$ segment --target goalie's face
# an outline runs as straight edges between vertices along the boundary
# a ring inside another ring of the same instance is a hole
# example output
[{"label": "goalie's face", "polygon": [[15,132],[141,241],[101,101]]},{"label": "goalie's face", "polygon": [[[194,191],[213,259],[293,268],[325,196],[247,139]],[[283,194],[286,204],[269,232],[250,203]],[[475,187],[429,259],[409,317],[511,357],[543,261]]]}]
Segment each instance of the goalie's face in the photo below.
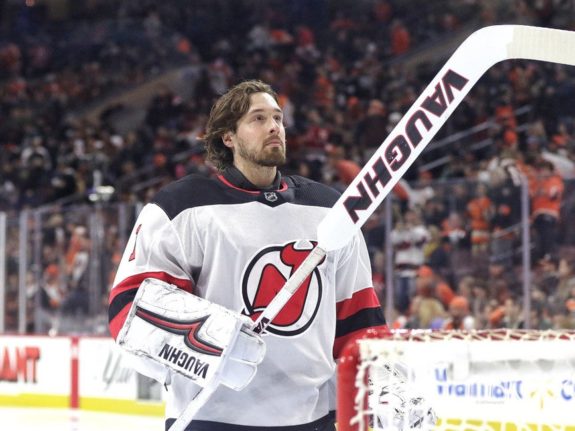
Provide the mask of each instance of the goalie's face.
[{"label": "goalie's face", "polygon": [[283,124],[283,112],[273,97],[266,93],[255,93],[250,96],[250,106],[246,114],[238,121],[236,131],[226,133],[223,137],[224,144],[232,149],[234,157],[234,164],[241,170],[262,167],[276,167],[285,163],[286,157],[286,151],[285,128]]}]

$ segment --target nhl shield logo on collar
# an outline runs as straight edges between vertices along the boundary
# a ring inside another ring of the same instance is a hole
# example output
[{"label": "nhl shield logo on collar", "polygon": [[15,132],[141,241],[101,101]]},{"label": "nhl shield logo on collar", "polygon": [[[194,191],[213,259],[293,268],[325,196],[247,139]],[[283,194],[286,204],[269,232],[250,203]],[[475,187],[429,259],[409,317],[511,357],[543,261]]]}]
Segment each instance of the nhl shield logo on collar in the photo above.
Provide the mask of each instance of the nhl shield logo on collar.
[{"label": "nhl shield logo on collar", "polygon": [[264,197],[267,201],[272,202],[274,202],[278,200],[278,197],[276,193],[274,192],[264,192]]}]

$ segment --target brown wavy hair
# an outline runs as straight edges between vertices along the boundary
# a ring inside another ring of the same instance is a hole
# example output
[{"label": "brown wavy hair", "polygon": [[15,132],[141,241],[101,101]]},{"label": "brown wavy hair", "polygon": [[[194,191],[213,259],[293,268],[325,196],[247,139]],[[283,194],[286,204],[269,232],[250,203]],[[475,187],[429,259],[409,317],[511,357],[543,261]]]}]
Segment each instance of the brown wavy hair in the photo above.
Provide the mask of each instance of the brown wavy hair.
[{"label": "brown wavy hair", "polygon": [[206,126],[206,131],[202,138],[207,152],[207,159],[213,163],[218,170],[222,171],[233,164],[233,153],[231,149],[224,144],[222,138],[225,133],[237,131],[237,122],[248,112],[250,105],[250,96],[255,93],[266,93],[270,95],[278,102],[278,96],[271,86],[259,80],[249,80],[240,83],[231,88],[218,99],[212,107],[210,113]]}]

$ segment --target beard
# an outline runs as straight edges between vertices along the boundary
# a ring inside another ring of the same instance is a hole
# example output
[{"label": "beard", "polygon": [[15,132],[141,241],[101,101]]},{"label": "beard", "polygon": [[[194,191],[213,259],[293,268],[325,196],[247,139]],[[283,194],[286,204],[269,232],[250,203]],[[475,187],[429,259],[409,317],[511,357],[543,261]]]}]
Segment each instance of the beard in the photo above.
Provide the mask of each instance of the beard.
[{"label": "beard", "polygon": [[266,146],[260,149],[253,149],[248,147],[243,140],[239,140],[236,147],[238,155],[244,159],[256,165],[267,167],[275,167],[283,165],[286,163],[286,159],[285,142],[282,147],[272,146]]}]

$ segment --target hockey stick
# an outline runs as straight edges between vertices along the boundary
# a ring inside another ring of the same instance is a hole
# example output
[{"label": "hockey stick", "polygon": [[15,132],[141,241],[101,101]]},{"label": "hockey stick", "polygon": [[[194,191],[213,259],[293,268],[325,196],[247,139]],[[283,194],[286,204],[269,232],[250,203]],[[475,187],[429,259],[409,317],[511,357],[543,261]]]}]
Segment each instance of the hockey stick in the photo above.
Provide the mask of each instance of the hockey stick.
[{"label": "hockey stick", "polygon": [[[318,226],[317,233],[318,244],[284,285],[255,322],[253,328],[255,332],[262,333],[287,303],[303,282],[313,271],[329,251],[337,250],[347,244],[384,199],[483,74],[496,63],[510,59],[523,59],[575,65],[575,32],[518,25],[488,26],[475,32],[464,41],[449,59],[395,127]],[[217,385],[217,380],[203,390],[206,394],[199,394],[171,427],[169,431],[183,431]]]}]

